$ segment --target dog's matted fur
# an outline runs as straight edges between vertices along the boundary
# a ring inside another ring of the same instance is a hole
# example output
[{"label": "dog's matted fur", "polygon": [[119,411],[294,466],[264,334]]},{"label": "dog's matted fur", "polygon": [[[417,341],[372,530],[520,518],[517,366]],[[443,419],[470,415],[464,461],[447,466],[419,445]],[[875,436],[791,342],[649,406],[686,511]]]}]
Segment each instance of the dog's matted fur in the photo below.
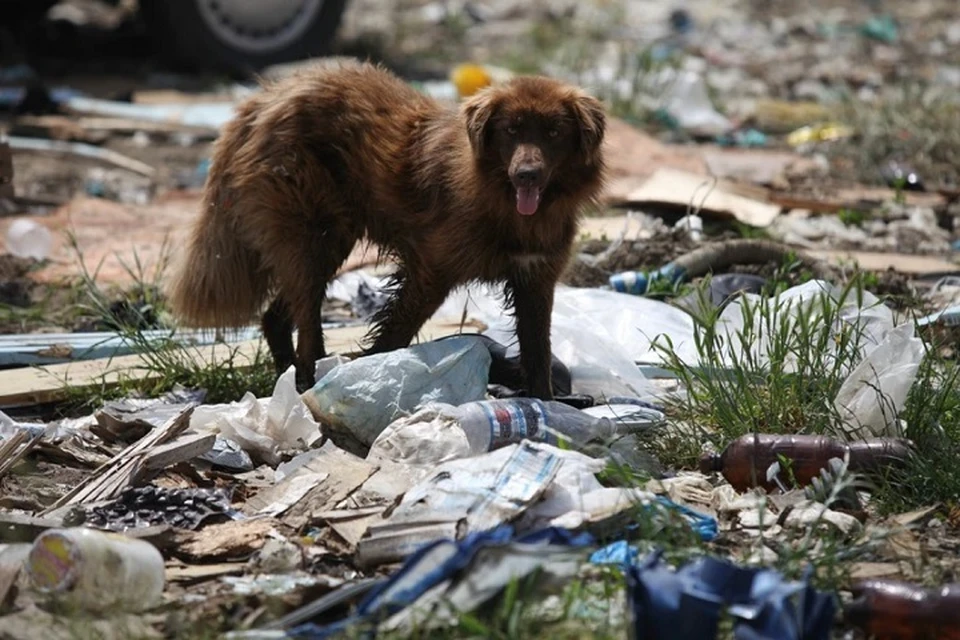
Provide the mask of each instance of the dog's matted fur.
[{"label": "dog's matted fur", "polygon": [[[365,237],[397,258],[396,289],[375,319],[369,354],[407,346],[454,287],[472,281],[503,282],[516,319],[521,363],[531,396],[551,398],[550,323],[555,284],[570,255],[582,206],[596,201],[603,178],[602,142],[606,123],[601,103],[578,88],[544,77],[523,77],[485,89],[464,101],[458,110],[448,109],[376,65],[352,61],[308,70],[268,86],[242,103],[216,142],[202,207],[168,292],[174,312],[188,325],[227,328],[245,325],[273,298],[262,317],[263,333],[280,372],[295,362],[300,389],[314,383],[314,362],[325,355],[320,312],[327,284],[357,242]],[[295,325],[299,333],[296,353],[291,333]]]}]

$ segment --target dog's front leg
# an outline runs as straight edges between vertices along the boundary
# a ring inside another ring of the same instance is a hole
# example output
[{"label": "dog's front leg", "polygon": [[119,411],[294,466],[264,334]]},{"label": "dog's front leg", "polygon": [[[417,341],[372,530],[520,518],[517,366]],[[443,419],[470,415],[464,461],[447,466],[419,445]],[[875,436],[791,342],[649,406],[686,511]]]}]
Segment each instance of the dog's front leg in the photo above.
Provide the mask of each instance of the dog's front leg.
[{"label": "dog's front leg", "polygon": [[394,277],[395,292],[373,319],[373,344],[364,352],[369,355],[407,347],[427,320],[434,314],[446,298],[451,287],[445,282],[433,276],[431,272],[424,269],[414,270],[404,267]]},{"label": "dog's front leg", "polygon": [[516,324],[516,328],[520,351],[520,358],[528,392],[531,396],[546,400],[553,400],[551,363],[552,365],[550,332],[555,283],[552,278],[530,272],[516,274],[507,284],[508,298],[512,298]]}]

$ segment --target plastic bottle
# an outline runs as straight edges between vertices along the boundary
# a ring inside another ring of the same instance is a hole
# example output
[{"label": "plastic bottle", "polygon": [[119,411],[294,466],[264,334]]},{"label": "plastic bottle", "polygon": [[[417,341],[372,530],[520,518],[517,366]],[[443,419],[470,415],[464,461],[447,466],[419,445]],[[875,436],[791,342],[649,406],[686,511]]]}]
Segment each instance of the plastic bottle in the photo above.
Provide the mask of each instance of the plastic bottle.
[{"label": "plastic bottle", "polygon": [[614,421],[604,417],[595,417],[563,403],[554,401],[543,401],[533,398],[511,398],[470,402],[457,406],[454,413],[469,442],[472,453],[479,454],[527,439],[556,445],[563,439],[579,445],[598,439],[610,438],[618,432]]},{"label": "plastic bottle", "polygon": [[934,638],[941,640],[960,640],[960,584],[951,584],[931,589],[903,582],[876,579],[859,582],[851,588],[855,599],[845,608],[845,617],[848,623],[859,628],[869,637],[880,639],[915,640]]},{"label": "plastic bottle", "polygon": [[566,442],[578,449],[596,443],[603,447],[621,432],[630,432],[630,427],[604,417],[596,417],[557,401],[542,401],[535,398],[520,397],[468,402],[457,406],[434,402],[409,415],[395,420],[378,436],[371,446],[369,458],[384,458],[410,465],[432,464],[444,460],[476,456],[526,439],[561,446]]},{"label": "plastic bottle", "polygon": [[52,529],[44,532],[34,542],[25,564],[26,572],[37,591],[49,594],[64,603],[90,611],[101,612],[109,610],[141,611],[159,603],[164,587],[164,560],[159,551],[148,542],[114,533],[83,527],[63,529]]},{"label": "plastic bottle", "polygon": [[[719,472],[737,491],[744,491],[754,486],[759,486],[769,490],[777,487],[776,483],[767,480],[767,469],[782,456],[790,460],[789,467],[793,477],[799,485],[806,485],[826,467],[829,460],[834,457],[841,458],[849,451],[849,469],[854,472],[871,472],[893,464],[903,463],[909,454],[910,441],[903,439],[879,439],[846,443],[825,436],[801,435],[748,434],[730,443],[721,454],[709,453],[700,457],[700,469],[702,473]],[[781,474],[781,480],[787,478],[785,469]]]}]

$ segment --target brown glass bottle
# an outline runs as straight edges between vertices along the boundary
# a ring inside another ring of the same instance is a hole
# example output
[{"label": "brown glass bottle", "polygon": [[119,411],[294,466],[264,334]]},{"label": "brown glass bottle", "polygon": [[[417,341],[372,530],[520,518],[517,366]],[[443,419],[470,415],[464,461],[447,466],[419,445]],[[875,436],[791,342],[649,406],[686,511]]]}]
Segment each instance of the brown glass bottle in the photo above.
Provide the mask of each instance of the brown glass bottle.
[{"label": "brown glass bottle", "polygon": [[[777,488],[776,483],[766,481],[767,469],[782,456],[791,461],[790,468],[796,482],[802,486],[807,484],[824,469],[831,458],[842,458],[849,450],[850,470],[854,472],[869,473],[891,465],[902,463],[909,456],[910,441],[905,439],[879,439],[846,443],[826,436],[802,435],[748,434],[730,443],[721,454],[709,453],[700,457],[700,469],[702,473],[719,472],[737,491],[744,491],[756,486],[769,490]],[[786,484],[789,476],[784,468],[779,477]]]},{"label": "brown glass bottle", "polygon": [[879,579],[863,581],[853,586],[854,601],[845,607],[845,618],[848,623],[862,630],[867,636],[881,640],[960,640],[960,584],[952,584],[930,589],[907,583]]}]

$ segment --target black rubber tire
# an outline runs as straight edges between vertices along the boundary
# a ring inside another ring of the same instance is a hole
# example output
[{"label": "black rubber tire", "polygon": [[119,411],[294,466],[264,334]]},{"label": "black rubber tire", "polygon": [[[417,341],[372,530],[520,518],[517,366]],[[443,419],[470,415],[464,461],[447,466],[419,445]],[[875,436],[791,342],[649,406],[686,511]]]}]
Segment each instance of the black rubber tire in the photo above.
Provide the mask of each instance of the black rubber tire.
[{"label": "black rubber tire", "polygon": [[249,75],[271,65],[304,59],[329,53],[342,19],[347,0],[326,0],[313,23],[298,40],[280,49],[261,54],[240,51],[219,40],[206,26],[193,0],[140,0],[139,7],[144,23],[156,42],[161,55],[169,64],[186,71],[219,71],[239,75]]}]

